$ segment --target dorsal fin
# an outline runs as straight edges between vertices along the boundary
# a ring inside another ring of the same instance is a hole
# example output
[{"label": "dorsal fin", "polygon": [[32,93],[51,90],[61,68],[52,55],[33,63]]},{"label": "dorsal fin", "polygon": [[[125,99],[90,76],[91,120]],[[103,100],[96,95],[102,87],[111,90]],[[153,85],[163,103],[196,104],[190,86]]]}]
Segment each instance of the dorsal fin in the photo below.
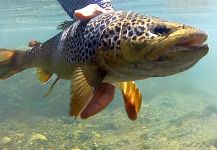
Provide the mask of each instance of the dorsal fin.
[{"label": "dorsal fin", "polygon": [[73,15],[75,10],[80,9],[90,4],[98,4],[100,7],[105,8],[112,8],[111,1],[112,0],[57,0],[63,8],[72,19],[75,17]]},{"label": "dorsal fin", "polygon": [[47,97],[52,91],[57,82],[57,80],[58,82],[60,78],[58,76],[56,79],[49,88],[48,90],[44,95],[44,97]]},{"label": "dorsal fin", "polygon": [[59,30],[63,30],[69,27],[75,22],[77,21],[75,20],[71,20],[73,21],[65,21],[58,25],[57,28]]}]

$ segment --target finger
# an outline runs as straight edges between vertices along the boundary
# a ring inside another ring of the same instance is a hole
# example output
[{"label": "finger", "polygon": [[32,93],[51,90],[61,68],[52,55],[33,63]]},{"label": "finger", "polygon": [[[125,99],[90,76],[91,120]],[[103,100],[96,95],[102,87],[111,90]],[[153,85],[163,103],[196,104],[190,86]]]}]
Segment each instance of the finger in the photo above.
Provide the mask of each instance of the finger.
[{"label": "finger", "polygon": [[82,119],[87,119],[87,118],[92,116],[103,110],[109,103],[113,100],[115,92],[115,86],[105,83],[102,83],[104,84],[96,91],[96,93],[89,104],[87,106],[81,113],[80,116]]},{"label": "finger", "polygon": [[91,4],[81,9],[75,11],[74,14],[75,17],[80,20],[88,20],[103,13],[104,11],[101,7],[96,4]]}]

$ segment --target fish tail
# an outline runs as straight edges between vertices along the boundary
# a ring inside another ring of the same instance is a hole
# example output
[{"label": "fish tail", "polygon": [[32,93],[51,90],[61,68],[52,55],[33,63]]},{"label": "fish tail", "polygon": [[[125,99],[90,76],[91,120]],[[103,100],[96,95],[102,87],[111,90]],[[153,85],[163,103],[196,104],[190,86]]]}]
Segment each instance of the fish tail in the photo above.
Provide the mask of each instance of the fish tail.
[{"label": "fish tail", "polygon": [[25,51],[17,50],[1,49],[0,47],[0,79],[3,80],[15,74],[24,70],[28,67],[28,62],[26,57],[26,53]]}]

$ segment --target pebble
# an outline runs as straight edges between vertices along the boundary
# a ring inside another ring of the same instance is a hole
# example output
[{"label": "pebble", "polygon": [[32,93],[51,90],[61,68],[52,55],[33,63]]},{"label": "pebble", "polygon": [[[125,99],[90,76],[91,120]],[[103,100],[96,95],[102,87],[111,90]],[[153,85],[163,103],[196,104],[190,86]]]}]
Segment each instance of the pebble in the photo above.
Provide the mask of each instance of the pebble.
[{"label": "pebble", "polygon": [[95,131],[92,131],[92,132],[96,138],[100,138],[102,136],[100,134]]},{"label": "pebble", "polygon": [[47,141],[47,139],[45,135],[39,134],[32,134],[32,135],[29,140],[29,143],[32,143],[37,140],[46,141]]},{"label": "pebble", "polygon": [[12,139],[8,137],[4,137],[1,141],[0,143],[3,144],[7,144],[11,142],[12,140]]},{"label": "pebble", "polygon": [[216,147],[214,146],[210,146],[210,150],[216,150]]}]

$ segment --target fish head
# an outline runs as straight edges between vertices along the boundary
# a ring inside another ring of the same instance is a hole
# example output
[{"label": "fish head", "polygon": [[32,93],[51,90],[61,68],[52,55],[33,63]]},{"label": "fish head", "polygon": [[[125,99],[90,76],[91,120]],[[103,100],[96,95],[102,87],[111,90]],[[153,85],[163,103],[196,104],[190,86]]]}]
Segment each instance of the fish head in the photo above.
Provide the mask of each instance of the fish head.
[{"label": "fish head", "polygon": [[[105,63],[112,73],[111,74],[117,81],[124,80],[133,80],[142,79],[150,77],[159,77],[172,75],[181,72],[190,68],[204,56],[206,55],[209,49],[208,45],[203,43],[208,39],[208,34],[196,28],[179,23],[172,22],[163,20],[159,18],[139,15],[138,16],[134,15],[131,19],[127,19],[123,20],[119,23],[121,29],[119,33],[120,40],[119,41],[119,45],[112,51],[104,51]],[[114,30],[112,27],[108,30]]]}]

